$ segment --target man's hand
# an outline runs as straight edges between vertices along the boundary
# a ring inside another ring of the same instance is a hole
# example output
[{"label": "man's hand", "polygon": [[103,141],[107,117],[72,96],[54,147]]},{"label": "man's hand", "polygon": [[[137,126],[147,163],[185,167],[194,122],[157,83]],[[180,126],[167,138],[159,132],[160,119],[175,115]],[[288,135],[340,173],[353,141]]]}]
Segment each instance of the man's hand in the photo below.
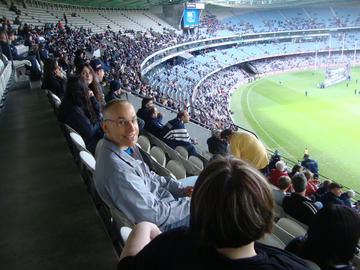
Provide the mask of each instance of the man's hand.
[{"label": "man's hand", "polygon": [[194,188],[193,186],[188,186],[184,188],[183,193],[183,197],[191,197],[193,192]]}]

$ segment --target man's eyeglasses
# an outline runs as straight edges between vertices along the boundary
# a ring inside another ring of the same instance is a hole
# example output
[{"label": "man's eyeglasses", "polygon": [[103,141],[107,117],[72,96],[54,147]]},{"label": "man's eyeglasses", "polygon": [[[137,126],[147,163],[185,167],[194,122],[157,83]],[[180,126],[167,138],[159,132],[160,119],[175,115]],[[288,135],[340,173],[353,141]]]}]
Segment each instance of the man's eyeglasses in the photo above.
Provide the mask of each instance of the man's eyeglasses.
[{"label": "man's eyeglasses", "polygon": [[137,124],[137,118],[131,120],[130,121],[121,119],[118,120],[106,119],[103,121],[108,121],[113,122],[118,126],[122,127],[127,125],[131,123],[133,126],[136,122]]}]

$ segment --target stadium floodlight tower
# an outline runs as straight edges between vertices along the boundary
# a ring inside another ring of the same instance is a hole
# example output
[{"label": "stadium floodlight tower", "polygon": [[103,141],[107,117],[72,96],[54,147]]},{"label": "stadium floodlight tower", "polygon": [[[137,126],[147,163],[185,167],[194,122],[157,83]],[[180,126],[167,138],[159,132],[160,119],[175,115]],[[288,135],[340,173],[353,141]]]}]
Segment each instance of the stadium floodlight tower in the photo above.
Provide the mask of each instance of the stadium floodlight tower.
[{"label": "stadium floodlight tower", "polygon": [[195,33],[196,26],[197,28],[199,24],[199,20],[201,13],[202,10],[206,8],[204,3],[186,2],[184,6],[184,8],[180,22],[181,28],[190,35],[191,33]]}]

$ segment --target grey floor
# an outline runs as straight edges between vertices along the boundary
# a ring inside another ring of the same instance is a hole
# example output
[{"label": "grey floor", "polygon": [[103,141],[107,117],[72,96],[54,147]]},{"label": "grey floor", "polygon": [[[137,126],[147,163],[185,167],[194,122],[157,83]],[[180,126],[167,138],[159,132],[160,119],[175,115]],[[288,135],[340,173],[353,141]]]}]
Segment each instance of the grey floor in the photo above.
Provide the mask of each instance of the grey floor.
[{"label": "grey floor", "polygon": [[111,241],[81,178],[44,91],[36,87],[32,89],[28,87],[16,87],[9,91],[4,108],[0,113],[0,207],[1,211],[0,226],[0,268],[8,270],[19,269],[116,269],[117,257]]}]

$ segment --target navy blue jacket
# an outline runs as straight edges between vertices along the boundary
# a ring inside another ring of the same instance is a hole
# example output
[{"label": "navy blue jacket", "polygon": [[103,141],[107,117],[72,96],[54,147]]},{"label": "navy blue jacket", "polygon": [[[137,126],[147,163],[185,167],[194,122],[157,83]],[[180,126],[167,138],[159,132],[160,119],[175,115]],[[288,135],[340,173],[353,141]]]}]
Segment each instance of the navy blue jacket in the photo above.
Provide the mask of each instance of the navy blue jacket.
[{"label": "navy blue jacket", "polygon": [[342,200],[334,194],[331,192],[329,191],[325,193],[320,197],[319,201],[323,203],[324,206],[331,203],[335,204],[344,205],[345,205],[344,201]]},{"label": "navy blue jacket", "polygon": [[60,107],[59,117],[60,121],[61,121],[67,124],[75,130],[81,135],[84,140],[86,147],[91,153],[95,154],[95,149],[98,141],[103,137],[104,133],[100,125],[102,119],[98,110],[99,106],[95,98],[96,97],[91,97],[91,101],[95,110],[98,114],[98,121],[94,124],[90,122],[90,121],[79,106],[75,106],[67,102],[63,102]]},{"label": "navy blue jacket", "polygon": [[161,135],[160,135],[163,128],[162,119],[163,118],[162,116],[157,118],[151,118],[153,117],[148,118],[145,122],[145,129],[154,135],[159,138],[161,138]]},{"label": "navy blue jacket", "polygon": [[311,171],[314,175],[314,178],[318,179],[318,165],[316,161],[312,159],[308,158],[310,159],[304,160],[301,162],[301,166],[305,167],[306,168]]},{"label": "navy blue jacket", "polygon": [[162,138],[170,147],[175,148],[180,145],[181,146],[186,146],[191,144],[191,139],[181,119],[175,118],[167,123],[163,128],[161,132],[161,136]]},{"label": "navy blue jacket", "polygon": [[61,99],[63,98],[65,91],[65,79],[57,77],[53,75],[50,75],[47,79],[43,81],[42,88],[50,90]]}]

